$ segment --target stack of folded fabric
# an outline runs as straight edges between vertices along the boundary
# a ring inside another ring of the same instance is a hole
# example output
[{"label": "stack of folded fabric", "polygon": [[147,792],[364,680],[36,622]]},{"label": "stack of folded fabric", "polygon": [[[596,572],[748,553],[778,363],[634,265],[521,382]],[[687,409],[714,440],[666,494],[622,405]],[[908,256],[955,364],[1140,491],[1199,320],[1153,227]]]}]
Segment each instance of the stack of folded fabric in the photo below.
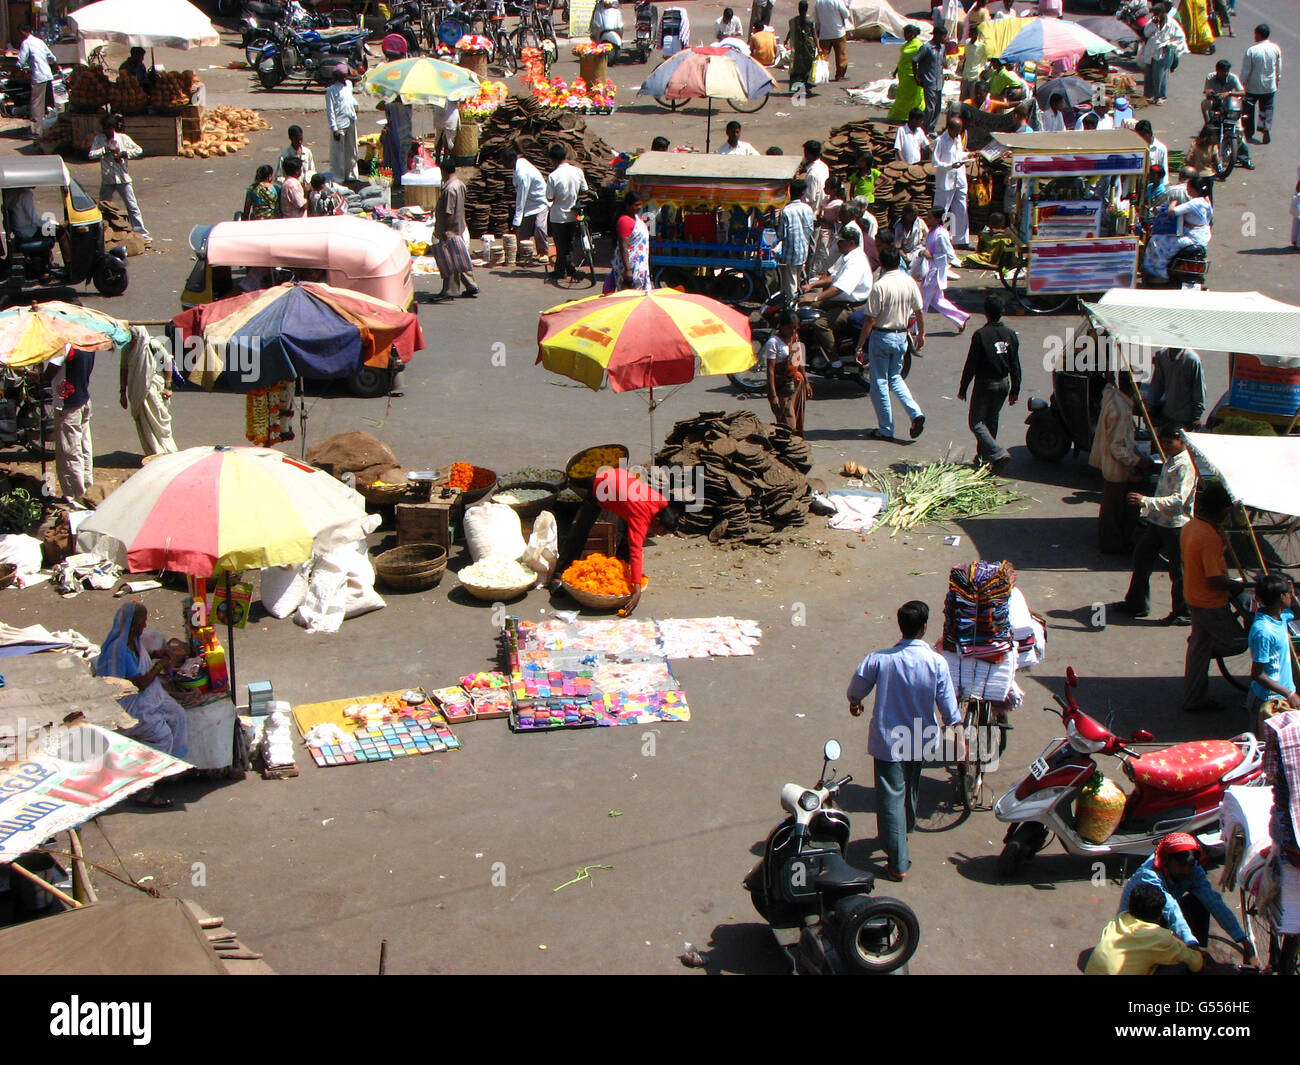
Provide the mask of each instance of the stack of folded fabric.
[{"label": "stack of folded fabric", "polygon": [[[1021,639],[1012,623],[1011,603],[1014,595],[1015,571],[1010,562],[979,562],[952,568],[944,610],[944,625],[941,647],[960,698],[975,698],[1013,705],[1019,705],[1022,694],[1015,682],[1015,674],[1021,653]],[[1028,648],[1036,648],[1035,634],[1031,627],[1025,637]],[[1024,616],[1031,621],[1027,605],[1020,595]],[[1017,609],[1017,621],[1024,620]]]}]

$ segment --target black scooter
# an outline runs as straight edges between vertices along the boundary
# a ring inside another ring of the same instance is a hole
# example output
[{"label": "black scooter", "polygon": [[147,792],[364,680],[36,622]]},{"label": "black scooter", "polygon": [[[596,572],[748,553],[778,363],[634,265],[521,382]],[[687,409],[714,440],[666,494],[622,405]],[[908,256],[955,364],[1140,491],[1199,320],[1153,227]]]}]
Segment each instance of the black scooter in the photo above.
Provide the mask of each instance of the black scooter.
[{"label": "black scooter", "polygon": [[840,745],[833,739],[825,743],[822,776],[812,789],[788,782],[781,790],[781,806],[790,813],[768,835],[761,860],[743,881],[759,914],[768,922],[799,973],[886,975],[907,965],[919,945],[920,923],[909,905],[892,898],[868,898],[874,887],[874,874],[851,867],[843,858],[850,836],[849,818],[832,805],[836,794],[852,777],[835,778],[831,763],[841,756]]}]

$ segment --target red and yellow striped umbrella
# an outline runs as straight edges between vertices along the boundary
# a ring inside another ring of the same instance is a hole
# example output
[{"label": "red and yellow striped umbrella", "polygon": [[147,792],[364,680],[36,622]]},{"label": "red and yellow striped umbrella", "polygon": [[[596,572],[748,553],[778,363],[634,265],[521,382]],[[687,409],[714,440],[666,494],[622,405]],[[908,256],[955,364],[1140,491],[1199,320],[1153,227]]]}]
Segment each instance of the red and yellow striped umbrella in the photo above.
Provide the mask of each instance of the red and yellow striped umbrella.
[{"label": "red and yellow striped umbrella", "polygon": [[755,364],[749,321],[744,315],[708,297],[662,288],[648,292],[628,291],[576,300],[542,311],[538,329],[539,365],[598,390],[606,382],[614,392],[686,384],[696,376],[744,372]]}]

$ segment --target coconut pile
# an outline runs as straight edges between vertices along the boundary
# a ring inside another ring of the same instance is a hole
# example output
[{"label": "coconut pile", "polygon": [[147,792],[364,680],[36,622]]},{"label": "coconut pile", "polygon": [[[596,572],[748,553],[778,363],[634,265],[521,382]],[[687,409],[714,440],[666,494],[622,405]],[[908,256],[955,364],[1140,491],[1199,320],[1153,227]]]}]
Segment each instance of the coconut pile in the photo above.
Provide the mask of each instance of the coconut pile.
[{"label": "coconut pile", "polygon": [[676,528],[684,535],[707,535],[711,542],[766,544],[774,541],[781,530],[806,524],[812,496],[805,474],[812,468],[811,445],[784,427],[762,423],[751,411],[710,411],[676,424],[655,459],[655,466],[682,469],[691,487],[681,494],[689,507]]},{"label": "coconut pile", "polygon": [[187,141],[178,153],[185,158],[206,158],[231,154],[247,146],[250,132],[268,130],[270,126],[255,109],[216,106],[204,109],[202,113],[200,137],[194,141]]}]

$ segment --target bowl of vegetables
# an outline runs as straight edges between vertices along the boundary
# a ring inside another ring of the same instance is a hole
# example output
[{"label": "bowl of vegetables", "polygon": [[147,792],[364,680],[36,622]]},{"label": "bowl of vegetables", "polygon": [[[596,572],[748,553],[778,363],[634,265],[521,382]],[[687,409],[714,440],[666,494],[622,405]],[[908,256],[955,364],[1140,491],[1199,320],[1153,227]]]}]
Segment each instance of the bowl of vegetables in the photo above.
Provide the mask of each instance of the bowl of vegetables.
[{"label": "bowl of vegetables", "polygon": [[537,580],[537,573],[513,559],[488,557],[461,569],[457,575],[460,585],[471,595],[477,599],[488,602],[506,601],[523,595],[534,586]]},{"label": "bowl of vegetables", "polygon": [[460,489],[462,493],[461,503],[468,504],[476,502],[492,492],[497,483],[497,475],[493,471],[464,462],[454,462],[451,467],[445,484]]},{"label": "bowl of vegetables", "polygon": [[567,479],[564,469],[534,467],[530,466],[499,476],[497,482],[499,488],[512,487],[531,487],[542,486],[557,490],[565,485]]},{"label": "bowl of vegetables", "polygon": [[498,481],[498,485],[490,501],[504,504],[514,509],[521,519],[529,519],[537,517],[541,511],[554,504],[556,492],[552,486],[538,482],[502,487]]},{"label": "bowl of vegetables", "polygon": [[565,473],[570,485],[580,492],[589,493],[592,489],[595,474],[603,467],[608,466],[615,467],[627,461],[630,453],[625,446],[618,444],[606,444],[588,448],[575,454],[566,464]]},{"label": "bowl of vegetables", "polygon": [[596,610],[618,610],[627,606],[632,596],[629,565],[621,560],[598,553],[592,553],[570,565],[560,576],[562,586],[568,595],[581,605]]}]

